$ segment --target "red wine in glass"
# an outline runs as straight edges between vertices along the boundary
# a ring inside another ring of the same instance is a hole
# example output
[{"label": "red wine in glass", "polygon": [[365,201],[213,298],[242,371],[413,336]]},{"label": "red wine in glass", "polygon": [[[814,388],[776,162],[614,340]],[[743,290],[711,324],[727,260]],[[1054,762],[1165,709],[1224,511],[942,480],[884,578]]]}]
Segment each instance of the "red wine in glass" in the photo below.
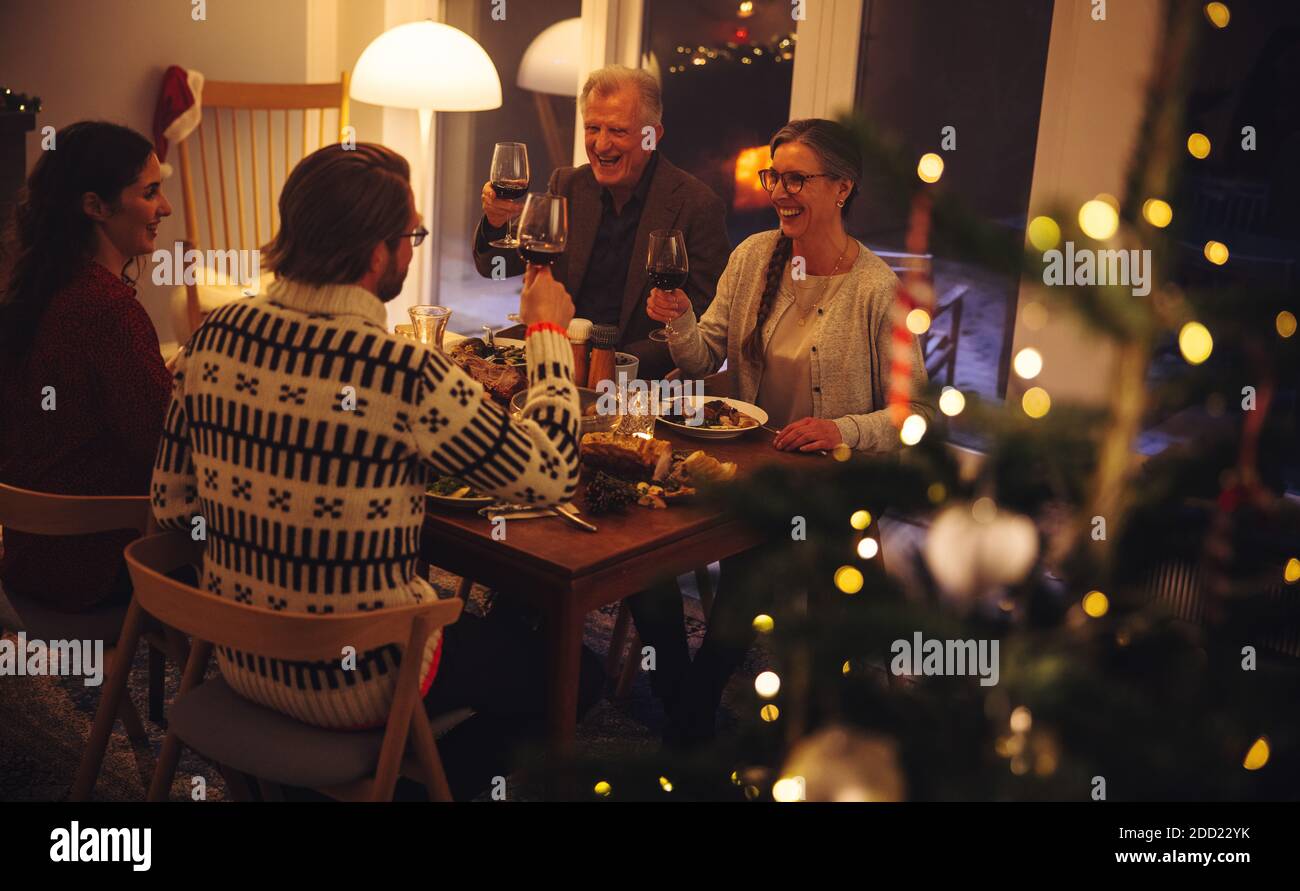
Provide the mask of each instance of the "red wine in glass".
[{"label": "red wine in glass", "polygon": [[[650,233],[646,270],[652,287],[665,291],[672,291],[683,287],[688,277],[689,266],[683,233],[679,230],[657,230]],[[667,342],[669,329],[665,327],[651,332],[649,338],[657,342]]]},{"label": "red wine in glass", "polygon": [[657,266],[647,270],[650,283],[653,287],[666,291],[672,291],[683,287],[687,279],[688,271],[685,267]]},{"label": "red wine in glass", "polygon": [[522,180],[496,180],[491,183],[493,189],[499,199],[511,201],[516,201],[525,197],[528,190],[529,182],[526,178]]},{"label": "red wine in glass", "polygon": [[551,266],[563,255],[564,249],[563,245],[548,244],[540,241],[529,241],[521,243],[518,254],[529,264]]},{"label": "red wine in glass", "polygon": [[532,193],[527,196],[519,225],[519,254],[528,264],[552,266],[563,254],[567,243],[567,200],[562,196]]},{"label": "red wine in glass", "polygon": [[[507,142],[495,144],[489,177],[492,187],[498,198],[513,201],[521,199],[526,196],[530,178],[529,166],[526,145],[522,143]],[[508,249],[516,249],[519,244],[518,238],[511,232],[510,220],[506,220],[506,237],[490,241],[491,246]]]}]

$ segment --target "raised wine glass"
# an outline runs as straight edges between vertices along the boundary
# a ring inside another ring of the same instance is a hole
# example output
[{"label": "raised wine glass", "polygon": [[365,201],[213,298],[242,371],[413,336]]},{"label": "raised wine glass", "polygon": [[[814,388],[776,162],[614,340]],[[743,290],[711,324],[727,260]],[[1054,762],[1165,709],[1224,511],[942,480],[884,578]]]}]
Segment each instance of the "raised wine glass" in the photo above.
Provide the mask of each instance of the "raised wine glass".
[{"label": "raised wine glass", "polygon": [[567,199],[562,196],[547,194],[530,193],[527,197],[519,224],[519,254],[528,264],[552,266],[563,255],[567,242]]},{"label": "raised wine glass", "polygon": [[[529,163],[525,143],[503,142],[495,145],[491,166],[490,177],[491,186],[500,200],[518,201],[526,196],[530,180]],[[493,240],[489,243],[497,248],[517,249],[519,245],[518,239],[511,233],[511,220],[507,219],[505,238]]]},{"label": "raised wine glass", "polygon": [[[667,292],[682,288],[687,279],[689,268],[684,237],[682,231],[675,230],[655,230],[650,233],[646,269],[651,286]],[[649,338],[657,342],[668,342],[669,326],[651,331]]]}]

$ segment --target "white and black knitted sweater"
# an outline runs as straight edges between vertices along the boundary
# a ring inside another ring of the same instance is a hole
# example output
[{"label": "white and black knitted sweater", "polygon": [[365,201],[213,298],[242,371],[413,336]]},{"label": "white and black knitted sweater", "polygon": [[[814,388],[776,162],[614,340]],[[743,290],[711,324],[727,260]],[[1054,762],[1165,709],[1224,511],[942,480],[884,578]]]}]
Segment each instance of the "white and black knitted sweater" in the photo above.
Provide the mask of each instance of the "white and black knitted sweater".
[{"label": "white and black knitted sweater", "polygon": [[[152,480],[153,511],[163,528],[191,530],[194,515],[205,519],[207,543],[200,585],[212,594],[262,608],[324,614],[409,605],[437,596],[415,570],[428,481],[442,474],[459,475],[478,488],[518,502],[557,503],[571,496],[577,483],[579,415],[569,340],[558,326],[540,325],[528,329],[527,350],[530,395],[519,423],[484,396],[482,387],[442,354],[385,331],[385,307],[371,292],[351,285],[317,287],[277,279],[263,295],[225,305],[212,313],[181,355]],[[356,670],[344,670],[340,663],[288,663],[218,647],[218,660],[226,681],[242,695],[314,725],[341,728],[379,725],[386,716],[401,654],[399,645],[356,655]],[[440,634],[423,656],[424,691],[436,672]]]}]

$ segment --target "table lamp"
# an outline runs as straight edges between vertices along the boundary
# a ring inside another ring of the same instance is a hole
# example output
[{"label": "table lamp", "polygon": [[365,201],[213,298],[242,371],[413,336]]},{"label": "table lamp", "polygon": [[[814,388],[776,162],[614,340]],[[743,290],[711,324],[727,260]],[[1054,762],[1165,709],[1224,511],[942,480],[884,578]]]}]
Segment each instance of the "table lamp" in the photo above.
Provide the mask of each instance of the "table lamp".
[{"label": "table lamp", "polygon": [[544,29],[527,47],[520,62],[517,83],[519,87],[532,92],[551,159],[551,166],[555,168],[567,166],[569,162],[565,150],[565,140],[560,131],[556,115],[549,97],[553,95],[572,99],[578,95],[579,89],[582,26],[580,16],[560,21]]},{"label": "table lamp", "polygon": [[[354,67],[350,86],[350,98],[370,104],[417,110],[419,117],[419,164],[415,187],[417,208],[423,210],[434,251],[439,243],[436,234],[437,223],[431,203],[423,208],[430,176],[430,134],[434,111],[474,111],[498,108],[502,103],[501,83],[495,66],[481,45],[463,31],[442,23],[426,20],[399,25],[382,33],[363,50]],[[420,256],[420,294],[425,296],[429,264]]]}]

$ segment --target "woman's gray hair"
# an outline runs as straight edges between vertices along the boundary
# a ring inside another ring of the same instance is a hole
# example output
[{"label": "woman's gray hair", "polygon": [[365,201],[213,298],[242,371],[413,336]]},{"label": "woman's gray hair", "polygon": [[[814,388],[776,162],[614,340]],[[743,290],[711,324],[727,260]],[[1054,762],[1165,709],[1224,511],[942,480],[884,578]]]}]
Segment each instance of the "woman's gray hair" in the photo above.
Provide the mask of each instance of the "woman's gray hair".
[{"label": "woman's gray hair", "polygon": [[619,65],[611,65],[591,72],[579,95],[579,112],[585,114],[588,97],[593,92],[600,96],[607,96],[629,86],[634,87],[639,94],[639,113],[643,125],[658,126],[662,123],[662,97],[659,82],[651,73],[643,69],[634,69]]},{"label": "woman's gray hair", "polygon": [[863,158],[861,146],[850,131],[840,123],[825,119],[810,118],[791,120],[773,136],[770,145],[772,156],[783,143],[796,142],[806,145],[819,157],[827,174],[850,181],[853,185],[841,209],[842,216],[847,217],[851,206],[859,191],[863,172]]}]

